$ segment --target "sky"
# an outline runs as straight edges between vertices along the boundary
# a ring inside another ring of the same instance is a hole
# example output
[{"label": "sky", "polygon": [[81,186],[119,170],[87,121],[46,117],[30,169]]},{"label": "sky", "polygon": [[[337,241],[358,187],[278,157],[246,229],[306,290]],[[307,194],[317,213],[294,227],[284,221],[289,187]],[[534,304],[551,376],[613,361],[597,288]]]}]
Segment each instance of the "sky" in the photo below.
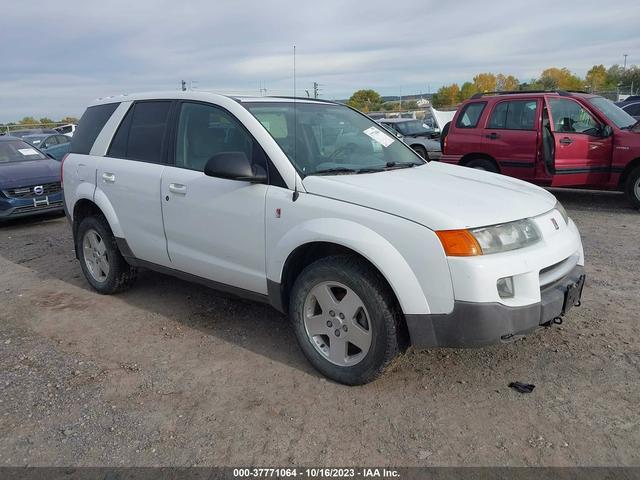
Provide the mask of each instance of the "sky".
[{"label": "sky", "polygon": [[628,64],[640,63],[640,2],[636,0],[597,1],[585,0],[487,1],[407,0],[400,2],[372,0],[325,0],[312,2],[304,0],[128,0],[67,0],[61,1],[28,0],[8,2],[0,11],[0,122],[14,121],[26,116],[58,118],[81,115],[86,105],[96,98],[114,94],[179,89],[181,80],[193,81],[193,88],[233,94],[259,95],[262,87],[271,95],[293,95],[293,45],[296,45],[297,94],[303,97],[315,81],[321,84],[321,97],[331,99],[347,98],[358,88],[372,88],[384,95],[404,95],[436,90],[445,83],[470,81],[474,74],[488,71],[513,75],[524,81],[537,77],[543,69],[552,66],[567,67],[582,77],[593,64],[623,64],[623,54],[628,54]]}]

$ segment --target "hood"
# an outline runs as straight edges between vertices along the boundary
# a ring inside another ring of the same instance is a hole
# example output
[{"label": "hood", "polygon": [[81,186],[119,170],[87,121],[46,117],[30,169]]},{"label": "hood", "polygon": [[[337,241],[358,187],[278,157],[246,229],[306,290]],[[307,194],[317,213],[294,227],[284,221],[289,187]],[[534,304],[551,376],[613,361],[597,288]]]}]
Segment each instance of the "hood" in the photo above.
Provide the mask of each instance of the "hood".
[{"label": "hood", "polygon": [[497,224],[535,216],[551,210],[556,202],[555,197],[544,189],[516,179],[479,170],[432,161],[421,166],[375,173],[352,175],[308,176],[303,180],[304,189],[310,193],[367,207],[405,218],[435,230],[471,228]]},{"label": "hood", "polygon": [[48,158],[46,159],[17,162],[0,163],[0,189],[4,189],[32,185],[42,183],[60,182],[60,162]]}]

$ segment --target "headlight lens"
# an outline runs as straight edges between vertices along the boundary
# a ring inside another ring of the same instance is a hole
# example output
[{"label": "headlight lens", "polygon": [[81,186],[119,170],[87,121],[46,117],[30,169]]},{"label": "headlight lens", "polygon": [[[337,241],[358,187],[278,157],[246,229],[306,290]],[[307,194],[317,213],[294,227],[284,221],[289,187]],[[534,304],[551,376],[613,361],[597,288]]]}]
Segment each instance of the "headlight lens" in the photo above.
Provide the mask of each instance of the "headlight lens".
[{"label": "headlight lens", "polygon": [[521,220],[504,224],[478,228],[470,230],[480,246],[483,254],[489,254],[513,250],[521,248],[537,243],[541,238],[540,232],[533,221],[529,219]]},{"label": "headlight lens", "polygon": [[555,206],[554,208],[560,213],[564,220],[567,226],[569,222],[569,218],[567,213],[565,209],[562,204],[558,201]]}]

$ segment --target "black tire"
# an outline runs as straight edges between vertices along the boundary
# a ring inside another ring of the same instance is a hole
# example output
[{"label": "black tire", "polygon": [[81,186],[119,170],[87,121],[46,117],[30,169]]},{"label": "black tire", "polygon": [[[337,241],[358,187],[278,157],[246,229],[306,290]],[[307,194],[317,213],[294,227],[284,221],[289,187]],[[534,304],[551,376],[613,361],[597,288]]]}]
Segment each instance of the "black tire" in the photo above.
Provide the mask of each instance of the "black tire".
[{"label": "black tire", "polygon": [[[88,282],[98,293],[105,294],[111,294],[124,291],[130,288],[135,282],[137,278],[137,269],[128,264],[119,251],[115,238],[106,220],[103,216],[90,216],[83,219],[78,226],[76,238],[78,252],[82,270]],[[91,273],[85,259],[85,251],[83,244],[86,235],[92,231],[96,232],[104,243],[109,271],[104,280],[98,281]]]},{"label": "black tire", "polygon": [[425,148],[421,145],[412,145],[411,148],[421,157],[426,160],[430,160],[427,152]]},{"label": "black tire", "polygon": [[444,153],[444,147],[445,139],[448,134],[450,127],[451,122],[447,122],[443,128],[440,134],[440,141],[441,151],[443,155]]},{"label": "black tire", "polygon": [[483,170],[495,173],[498,173],[498,169],[496,164],[491,160],[483,158],[475,158],[477,159],[472,159],[465,164],[465,166],[476,169]]},{"label": "black tire", "polygon": [[630,203],[636,208],[640,208],[640,166],[639,166],[632,170],[627,179],[625,185],[625,194]]},{"label": "black tire", "polygon": [[[294,283],[290,297],[289,314],[298,342],[304,354],[313,366],[326,377],[346,385],[360,385],[370,382],[379,377],[398,354],[405,350],[408,344],[408,337],[401,312],[392,292],[381,275],[362,260],[350,255],[339,255],[320,259],[309,265],[303,270]],[[319,284],[332,281],[342,283],[358,295],[366,308],[371,332],[371,344],[365,356],[356,365],[340,366],[331,362],[318,351],[307,334],[304,322],[304,305],[310,291]]]}]

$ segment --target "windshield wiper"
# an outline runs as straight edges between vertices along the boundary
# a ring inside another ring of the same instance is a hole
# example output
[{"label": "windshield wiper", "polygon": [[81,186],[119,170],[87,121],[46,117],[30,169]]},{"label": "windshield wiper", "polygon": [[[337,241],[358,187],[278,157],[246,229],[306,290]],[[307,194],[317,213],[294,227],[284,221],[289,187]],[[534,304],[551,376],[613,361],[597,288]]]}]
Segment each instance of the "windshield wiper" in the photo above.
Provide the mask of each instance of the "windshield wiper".
[{"label": "windshield wiper", "polygon": [[384,171],[384,168],[362,168],[356,169],[344,167],[337,167],[333,168],[330,168],[319,170],[309,175],[319,175],[342,174],[346,174],[353,173],[357,174],[366,173],[372,173]]},{"label": "windshield wiper", "polygon": [[636,127],[640,124],[640,120],[634,123],[624,127],[621,127],[622,130],[630,130]]},{"label": "windshield wiper", "polygon": [[411,162],[399,162],[391,161],[386,163],[386,170],[394,169],[407,168],[413,168],[411,167],[422,165],[421,163]]}]

